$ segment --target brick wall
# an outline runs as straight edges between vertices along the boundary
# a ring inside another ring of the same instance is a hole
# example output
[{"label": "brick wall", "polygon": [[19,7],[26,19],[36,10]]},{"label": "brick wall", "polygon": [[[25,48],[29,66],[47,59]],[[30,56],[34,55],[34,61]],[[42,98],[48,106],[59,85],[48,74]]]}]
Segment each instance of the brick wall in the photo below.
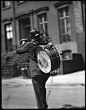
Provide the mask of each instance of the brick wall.
[{"label": "brick wall", "polygon": [[75,27],[76,33],[79,33],[83,31],[83,27],[82,16],[81,3],[81,1],[74,1],[73,4],[74,8],[74,12],[75,22]]},{"label": "brick wall", "polygon": [[74,15],[75,25],[75,29],[77,42],[78,48],[78,52],[81,52],[85,62],[85,32],[83,26],[83,21],[82,14],[81,1],[73,1],[74,11]]},{"label": "brick wall", "polygon": [[77,42],[78,48],[78,52],[82,53],[82,55],[85,63],[85,32],[81,33],[76,33]]}]

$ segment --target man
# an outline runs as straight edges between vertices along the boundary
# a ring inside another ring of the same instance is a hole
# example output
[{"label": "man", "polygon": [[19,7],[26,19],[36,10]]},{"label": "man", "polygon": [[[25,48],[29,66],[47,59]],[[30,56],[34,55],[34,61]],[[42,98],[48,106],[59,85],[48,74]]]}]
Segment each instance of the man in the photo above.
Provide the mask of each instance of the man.
[{"label": "man", "polygon": [[[50,73],[46,74],[44,73],[38,68],[37,63],[36,53],[36,49],[38,45],[45,45],[52,46],[52,41],[50,37],[49,37],[47,33],[44,33],[40,34],[40,31],[36,29],[34,29],[30,31],[30,36],[32,40],[31,41],[31,42],[26,41],[23,39],[22,41],[21,39],[22,45],[21,44],[19,48],[18,46],[17,53],[18,54],[22,54],[26,52],[28,52],[28,53],[30,57],[29,61],[30,59],[30,62],[29,67],[32,80],[32,82],[34,89],[36,97],[37,103],[38,110],[39,109],[47,109],[48,107],[46,100],[46,90],[45,86],[46,82],[48,79],[50,75]],[[43,34],[46,34],[44,37]]]}]

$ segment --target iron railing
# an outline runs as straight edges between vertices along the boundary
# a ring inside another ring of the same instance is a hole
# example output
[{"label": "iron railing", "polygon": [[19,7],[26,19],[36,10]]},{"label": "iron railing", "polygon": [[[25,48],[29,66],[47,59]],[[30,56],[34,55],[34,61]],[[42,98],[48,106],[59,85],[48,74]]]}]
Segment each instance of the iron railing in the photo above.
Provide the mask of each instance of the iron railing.
[{"label": "iron railing", "polygon": [[11,45],[4,55],[1,57],[2,64],[5,63],[6,63],[6,58],[10,58],[9,57],[11,58],[16,52],[17,48],[17,46],[15,46]]}]

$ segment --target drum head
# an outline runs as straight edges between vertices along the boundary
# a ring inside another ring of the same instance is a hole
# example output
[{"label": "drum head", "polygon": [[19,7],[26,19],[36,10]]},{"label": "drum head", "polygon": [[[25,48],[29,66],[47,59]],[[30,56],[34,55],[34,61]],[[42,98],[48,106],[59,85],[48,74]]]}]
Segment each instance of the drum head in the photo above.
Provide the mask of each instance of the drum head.
[{"label": "drum head", "polygon": [[43,51],[39,51],[37,55],[38,65],[41,70],[45,73],[49,73],[51,70],[51,60],[46,52],[42,50]]}]

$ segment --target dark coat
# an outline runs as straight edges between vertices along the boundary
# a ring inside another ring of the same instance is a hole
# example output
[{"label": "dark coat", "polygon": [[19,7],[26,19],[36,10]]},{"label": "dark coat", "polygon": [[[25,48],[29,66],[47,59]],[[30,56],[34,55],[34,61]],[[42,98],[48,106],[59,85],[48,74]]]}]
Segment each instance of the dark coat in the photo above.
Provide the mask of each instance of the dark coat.
[{"label": "dark coat", "polygon": [[52,42],[50,38],[48,37],[45,37],[41,38],[39,42],[31,43],[33,42],[26,42],[23,46],[22,44],[19,48],[18,46],[17,53],[18,54],[22,54],[28,52],[28,53],[30,57],[30,61],[29,66],[31,77],[33,77],[37,75],[40,75],[45,74],[38,68],[37,64],[36,55],[36,49],[38,45],[44,45],[50,43],[48,42]]}]

